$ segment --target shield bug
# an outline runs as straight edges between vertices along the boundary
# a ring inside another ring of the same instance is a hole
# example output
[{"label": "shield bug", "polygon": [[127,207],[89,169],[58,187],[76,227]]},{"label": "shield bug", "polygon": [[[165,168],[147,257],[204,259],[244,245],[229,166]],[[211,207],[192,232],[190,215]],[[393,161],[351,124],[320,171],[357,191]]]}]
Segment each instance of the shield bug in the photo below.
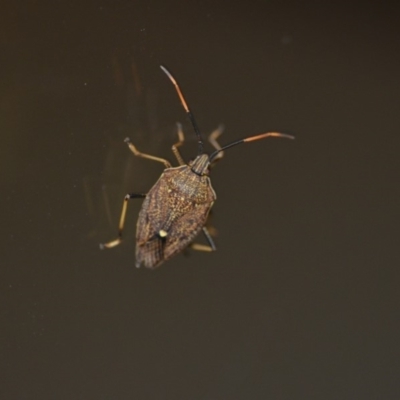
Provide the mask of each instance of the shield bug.
[{"label": "shield bug", "polygon": [[[198,148],[198,155],[191,161],[186,164],[177,148],[184,143],[184,137],[181,127],[177,126],[179,141],[172,146],[172,150],[180,166],[174,167],[165,159],[139,152],[128,137],[125,141],[135,156],[163,163],[166,167],[158,180],[147,194],[130,193],[125,196],[120,219],[118,238],[105,244],[100,244],[100,248],[112,248],[121,243],[123,229],[126,217],[127,205],[130,199],[139,198],[144,199],[138,218],[136,234],[136,267],[143,265],[148,268],[156,268],[164,262],[189,247],[196,250],[213,251],[217,249],[207,227],[207,220],[211,209],[216,199],[216,195],[210,181],[209,174],[210,167],[223,156],[225,150],[237,145],[263,139],[269,137],[277,137],[295,139],[291,135],[275,132],[267,132],[235,141],[224,146],[220,146],[217,139],[223,129],[218,129],[211,134],[209,140],[216,150],[210,154],[203,153],[203,140],[194,117],[186,101],[176,80],[165,67],[160,67],[174,85],[183,107],[192,125],[197,138]],[[192,242],[202,230],[209,245],[203,245]]]}]

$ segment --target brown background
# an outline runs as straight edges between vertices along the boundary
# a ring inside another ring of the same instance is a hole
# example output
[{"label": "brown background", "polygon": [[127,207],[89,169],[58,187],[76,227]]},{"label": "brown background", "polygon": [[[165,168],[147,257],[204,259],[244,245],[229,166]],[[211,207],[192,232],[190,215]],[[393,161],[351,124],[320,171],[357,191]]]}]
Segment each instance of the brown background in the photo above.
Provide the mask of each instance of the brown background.
[{"label": "brown background", "polygon": [[[399,192],[400,60],[398,10],[384,3],[368,2],[346,4],[287,2],[125,1],[78,5],[66,1],[42,3],[32,1],[2,8],[1,19],[0,107],[1,259],[0,280],[1,340],[1,399],[399,399]],[[211,174],[218,198],[212,220],[218,230],[216,253],[180,255],[155,271],[134,268],[134,228],[140,200],[129,209],[125,243],[117,249],[100,252],[97,243],[113,239],[124,193],[149,190],[163,166],[133,157],[122,142],[127,135],[145,152],[173,159],[169,148],[176,138],[174,123],[182,120],[186,134],[185,158],[196,153],[195,138],[172,86],[158,66],[163,62],[177,77],[205,136],[221,122],[227,126],[221,144],[271,129],[294,134],[296,141],[271,139],[231,149]]]}]

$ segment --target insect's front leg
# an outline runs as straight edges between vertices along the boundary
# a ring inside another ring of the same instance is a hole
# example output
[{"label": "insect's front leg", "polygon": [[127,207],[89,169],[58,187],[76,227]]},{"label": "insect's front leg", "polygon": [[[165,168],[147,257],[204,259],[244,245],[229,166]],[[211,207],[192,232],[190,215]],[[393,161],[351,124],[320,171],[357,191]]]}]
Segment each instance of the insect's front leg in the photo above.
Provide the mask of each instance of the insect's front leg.
[{"label": "insect's front leg", "polygon": [[128,202],[130,199],[139,198],[145,198],[147,194],[142,194],[130,193],[132,194],[127,194],[124,198],[122,210],[119,224],[118,237],[118,238],[109,242],[102,244],[100,244],[100,249],[109,248],[115,247],[116,246],[120,244],[122,240],[122,234],[126,216]]},{"label": "insect's front leg", "polygon": [[[209,141],[216,150],[220,150],[222,148],[220,144],[219,144],[217,140],[219,136],[223,133],[224,129],[224,125],[219,125],[217,129],[216,129],[210,134],[208,139]],[[214,165],[216,161],[220,160],[224,155],[224,151],[221,151],[213,160],[211,166],[213,166]]]},{"label": "insect's front leg", "polygon": [[186,164],[181,155],[178,149],[183,143],[184,141],[184,134],[182,128],[182,126],[178,121],[177,126],[177,130],[179,141],[175,143],[172,147],[172,150],[174,154],[178,161],[179,165],[184,165]]},{"label": "insect's front leg", "polygon": [[130,140],[131,139],[127,138],[123,141],[126,143],[127,143],[130,149],[134,154],[136,156],[143,158],[148,159],[159,162],[163,163],[166,167],[167,168],[171,168],[172,166],[168,160],[154,156],[147,154],[139,152]]}]

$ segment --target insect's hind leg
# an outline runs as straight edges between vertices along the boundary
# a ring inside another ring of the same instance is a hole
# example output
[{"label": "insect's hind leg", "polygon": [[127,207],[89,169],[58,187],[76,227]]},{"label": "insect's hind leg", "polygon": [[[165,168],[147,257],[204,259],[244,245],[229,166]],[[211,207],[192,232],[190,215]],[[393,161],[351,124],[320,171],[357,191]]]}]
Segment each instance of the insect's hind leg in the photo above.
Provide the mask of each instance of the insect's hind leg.
[{"label": "insect's hind leg", "polygon": [[127,194],[124,198],[124,200],[121,214],[120,218],[118,234],[118,238],[109,242],[102,244],[100,244],[100,249],[109,248],[115,247],[116,246],[120,244],[122,240],[122,234],[126,217],[127,208],[128,202],[130,199],[139,198],[145,198],[147,194],[140,194],[130,193],[132,194]]},{"label": "insect's hind leg", "polygon": [[[219,125],[217,129],[216,129],[210,134],[208,139],[209,141],[216,150],[220,150],[222,148],[220,144],[219,144],[217,140],[219,136],[223,133],[224,129],[224,125]],[[220,151],[214,158],[212,162],[212,165],[214,165],[216,161],[220,160],[224,155],[224,151]]]},{"label": "insect's hind leg", "polygon": [[179,141],[175,143],[172,147],[172,150],[180,166],[181,165],[186,165],[186,164],[181,155],[178,149],[184,142],[184,134],[182,129],[182,125],[178,122],[177,123],[177,130]]},{"label": "insect's hind leg", "polygon": [[199,251],[205,251],[207,252],[216,251],[216,246],[212,237],[205,225],[202,229],[208,243],[208,245],[205,245],[197,243],[192,243],[190,246],[191,249]]},{"label": "insect's hind leg", "polygon": [[161,158],[157,157],[147,154],[139,152],[129,139],[131,138],[125,138],[124,142],[127,143],[130,149],[134,154],[136,156],[143,158],[152,160],[163,163],[166,167],[167,168],[171,168],[172,166],[168,160]]}]

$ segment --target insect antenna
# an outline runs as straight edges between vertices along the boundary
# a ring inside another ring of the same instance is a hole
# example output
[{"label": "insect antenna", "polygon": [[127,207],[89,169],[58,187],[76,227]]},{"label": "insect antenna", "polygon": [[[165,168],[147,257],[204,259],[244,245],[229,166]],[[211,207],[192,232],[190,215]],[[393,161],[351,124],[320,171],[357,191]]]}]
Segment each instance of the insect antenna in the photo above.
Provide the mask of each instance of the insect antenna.
[{"label": "insect antenna", "polygon": [[269,137],[279,137],[291,139],[295,139],[295,137],[291,135],[275,132],[269,132],[265,133],[249,137],[239,140],[236,141],[224,146],[221,148],[213,152],[209,157],[209,162],[211,163],[218,153],[232,147],[240,144],[263,139]]},{"label": "insect antenna", "polygon": [[167,69],[167,68],[162,65],[159,66],[168,77],[174,85],[179,97],[182,104],[191,122],[198,140],[198,155],[204,154],[203,153],[203,140],[199,129],[196,122],[193,114],[189,108],[185,99],[176,80],[172,75]]}]

